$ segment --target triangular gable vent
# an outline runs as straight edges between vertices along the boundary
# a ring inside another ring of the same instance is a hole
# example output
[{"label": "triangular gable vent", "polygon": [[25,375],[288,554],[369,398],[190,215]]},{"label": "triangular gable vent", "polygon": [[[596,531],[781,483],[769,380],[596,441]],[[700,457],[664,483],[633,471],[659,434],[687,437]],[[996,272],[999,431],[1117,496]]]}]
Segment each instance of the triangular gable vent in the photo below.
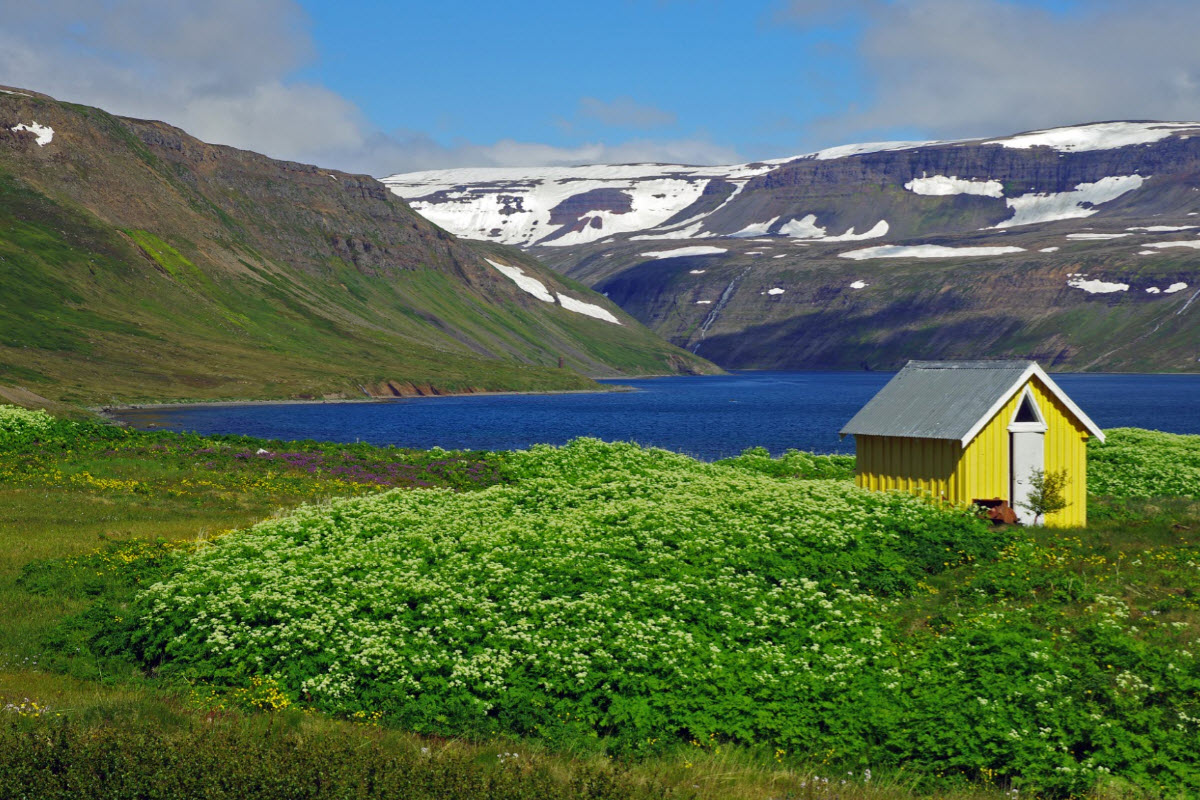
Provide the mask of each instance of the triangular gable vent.
[{"label": "triangular gable vent", "polygon": [[1022,431],[1046,431],[1048,427],[1042,415],[1030,388],[1027,386],[1023,392],[1012,420],[1008,428],[1009,432]]},{"label": "triangular gable vent", "polygon": [[1043,421],[1031,393],[1026,392],[1022,400],[1012,421],[1022,423],[1037,423]]}]

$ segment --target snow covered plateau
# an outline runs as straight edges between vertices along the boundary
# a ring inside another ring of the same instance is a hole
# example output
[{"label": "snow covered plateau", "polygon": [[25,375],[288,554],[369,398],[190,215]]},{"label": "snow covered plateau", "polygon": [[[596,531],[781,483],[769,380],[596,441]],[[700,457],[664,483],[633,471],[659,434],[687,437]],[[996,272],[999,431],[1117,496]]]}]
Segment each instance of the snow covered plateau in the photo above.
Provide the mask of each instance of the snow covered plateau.
[{"label": "snow covered plateau", "polygon": [[[1036,356],[1068,368],[1145,368],[1146,359],[1173,369],[1200,370],[1200,301],[1200,234],[1200,122],[1111,121],[969,140],[850,144],[785,158],[722,166],[643,164],[439,170],[391,175],[382,181],[422,215],[461,237],[527,249],[550,267],[601,292],[668,340],[730,368],[901,366],[905,358]],[[1111,326],[1095,322],[1118,306],[1132,323]],[[938,333],[907,341],[898,333],[911,326]],[[1103,332],[1095,342],[1074,339],[1074,329]],[[509,276],[523,288],[528,276]]]},{"label": "snow covered plateau", "polygon": [[[918,225],[898,222],[892,207],[927,208],[946,203],[972,208],[995,228],[1012,228],[1096,215],[1108,204],[1142,188],[1154,178],[1150,151],[1187,144],[1200,130],[1200,123],[1107,122],[1032,132],[994,139],[853,144],[785,158],[725,166],[646,164],[511,168],[466,168],[394,174],[381,180],[422,215],[460,236],[511,245],[568,248],[626,238],[642,240],[687,240],[730,237],[788,236],[822,243],[870,238],[905,238]],[[844,197],[846,187],[869,180],[896,187],[871,216],[862,197]],[[1049,182],[1043,165],[1045,152],[1055,152],[1060,165]],[[1147,169],[1130,169],[1129,163],[1144,160]],[[831,186],[842,199],[831,205]]]}]

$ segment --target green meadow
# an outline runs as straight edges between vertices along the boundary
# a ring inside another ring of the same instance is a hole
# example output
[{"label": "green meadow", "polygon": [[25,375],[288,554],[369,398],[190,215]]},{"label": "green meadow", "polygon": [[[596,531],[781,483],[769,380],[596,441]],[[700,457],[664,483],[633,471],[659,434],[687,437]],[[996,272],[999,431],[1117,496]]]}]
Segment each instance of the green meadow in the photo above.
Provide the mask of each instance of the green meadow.
[{"label": "green meadow", "polygon": [[662,450],[587,439],[515,452],[456,452],[142,432],[0,406],[0,797],[811,798],[1184,798],[1200,794],[1200,642],[1200,438],[1120,428],[1090,450],[1088,529],[993,528],[971,513],[853,487],[853,458],[755,449],[713,465]]}]

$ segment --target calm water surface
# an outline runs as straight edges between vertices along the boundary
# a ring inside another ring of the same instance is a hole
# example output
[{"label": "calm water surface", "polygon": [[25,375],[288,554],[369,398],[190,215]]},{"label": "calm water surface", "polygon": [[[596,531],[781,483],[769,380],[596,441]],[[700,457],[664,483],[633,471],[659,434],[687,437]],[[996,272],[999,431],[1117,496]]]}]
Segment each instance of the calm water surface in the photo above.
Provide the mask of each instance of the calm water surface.
[{"label": "calm water surface", "polygon": [[[737,454],[747,447],[762,445],[777,454],[791,447],[818,452],[853,452],[853,439],[839,440],[837,432],[890,378],[892,373],[802,371],[798,372],[750,372],[727,375],[608,381],[637,389],[633,392],[550,395],[475,396],[402,399],[377,402],[147,409],[123,412],[120,417],[136,427],[212,433],[236,433],[266,438],[356,441],[420,448],[439,446],[448,449],[521,449],[538,442],[560,444],[579,436],[635,441],[711,460]],[[1138,375],[1062,374],[1053,378],[1101,428],[1131,426],[1200,435],[1200,375]]]}]

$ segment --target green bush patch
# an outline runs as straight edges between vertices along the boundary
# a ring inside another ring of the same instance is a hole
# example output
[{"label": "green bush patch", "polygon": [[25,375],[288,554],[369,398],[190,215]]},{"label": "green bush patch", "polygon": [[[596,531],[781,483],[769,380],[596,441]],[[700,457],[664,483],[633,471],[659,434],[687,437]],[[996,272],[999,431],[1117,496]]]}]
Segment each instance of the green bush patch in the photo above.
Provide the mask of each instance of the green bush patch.
[{"label": "green bush patch", "polygon": [[1106,442],[1091,439],[1088,444],[1088,486],[1090,494],[1119,498],[1139,498],[1172,497],[1200,498],[1200,435],[1182,435],[1132,428],[1118,428],[1106,431]]},{"label": "green bush patch", "polygon": [[398,492],[302,508],[292,515],[222,539],[190,557],[175,576],[141,595],[132,616],[138,620],[134,641],[143,658],[163,673],[235,683],[252,674],[271,675],[294,697],[332,712],[378,711],[413,731],[533,734],[568,718],[628,749],[683,737],[775,742],[806,749],[821,744],[856,750],[870,724],[865,706],[830,713],[859,695],[878,693],[877,671],[890,657],[880,622],[894,599],[914,590],[922,577],[966,558],[993,555],[1003,541],[972,516],[937,509],[909,496],[868,493],[841,481],[783,482],[634,445],[578,440],[562,448],[540,447],[510,455],[506,469],[514,483],[467,494]]},{"label": "green bush patch", "polygon": [[777,459],[772,459],[766,447],[753,447],[743,451],[739,456],[722,460],[716,463],[780,478],[827,479],[853,479],[855,467],[855,456],[831,454],[821,455],[790,449]]}]

